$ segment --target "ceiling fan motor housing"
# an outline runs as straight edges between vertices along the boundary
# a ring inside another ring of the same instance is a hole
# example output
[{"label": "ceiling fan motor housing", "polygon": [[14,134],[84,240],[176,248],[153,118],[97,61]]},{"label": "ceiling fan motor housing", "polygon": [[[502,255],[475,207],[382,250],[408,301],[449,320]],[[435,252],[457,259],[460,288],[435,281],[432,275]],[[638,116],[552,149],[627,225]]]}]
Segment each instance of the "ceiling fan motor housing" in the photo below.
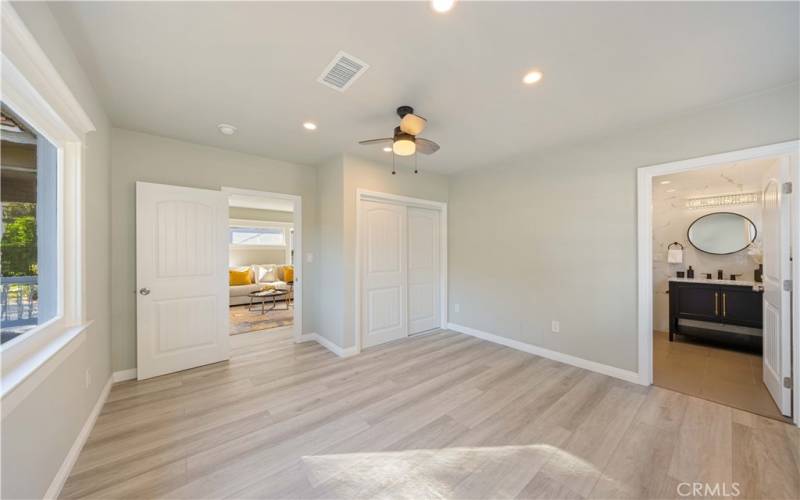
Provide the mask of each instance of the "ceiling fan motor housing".
[{"label": "ceiling fan motor housing", "polygon": [[405,105],[398,107],[396,111],[399,117],[402,118],[406,115],[409,114],[413,114],[414,110],[411,106],[410,106]]}]

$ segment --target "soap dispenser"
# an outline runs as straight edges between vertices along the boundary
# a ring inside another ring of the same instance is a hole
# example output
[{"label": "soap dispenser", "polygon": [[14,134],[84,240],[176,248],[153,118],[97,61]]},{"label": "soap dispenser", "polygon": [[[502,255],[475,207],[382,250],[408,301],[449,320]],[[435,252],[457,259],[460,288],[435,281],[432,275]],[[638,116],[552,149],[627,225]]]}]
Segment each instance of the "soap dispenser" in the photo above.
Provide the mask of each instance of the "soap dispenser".
[{"label": "soap dispenser", "polygon": [[690,265],[686,273],[687,273],[687,278],[692,279],[694,278],[694,271],[691,265]]}]

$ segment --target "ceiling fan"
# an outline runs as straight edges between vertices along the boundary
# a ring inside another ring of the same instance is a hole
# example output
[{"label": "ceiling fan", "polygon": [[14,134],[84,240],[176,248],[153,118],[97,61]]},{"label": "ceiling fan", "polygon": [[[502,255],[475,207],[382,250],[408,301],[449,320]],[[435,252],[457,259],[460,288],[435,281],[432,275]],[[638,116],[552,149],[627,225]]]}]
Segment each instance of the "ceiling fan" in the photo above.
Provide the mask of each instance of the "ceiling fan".
[{"label": "ceiling fan", "polygon": [[[436,143],[432,141],[418,136],[424,129],[427,123],[427,119],[415,114],[412,106],[399,106],[396,111],[401,120],[399,126],[395,127],[393,137],[375,139],[359,141],[360,145],[390,144],[394,162],[394,156],[409,156],[414,155],[416,160],[416,153],[432,154],[439,150],[440,146]],[[417,173],[416,167],[414,172]]]}]

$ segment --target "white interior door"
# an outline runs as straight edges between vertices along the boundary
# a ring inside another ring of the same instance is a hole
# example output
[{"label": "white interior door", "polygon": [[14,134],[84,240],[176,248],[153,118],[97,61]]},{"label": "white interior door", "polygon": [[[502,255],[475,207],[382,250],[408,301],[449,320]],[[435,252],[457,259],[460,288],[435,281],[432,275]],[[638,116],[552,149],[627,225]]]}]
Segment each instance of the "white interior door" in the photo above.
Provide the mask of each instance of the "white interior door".
[{"label": "white interior door", "polygon": [[791,389],[784,384],[784,379],[791,377],[791,346],[790,291],[784,289],[784,282],[791,279],[790,247],[790,205],[783,191],[783,185],[788,179],[789,169],[788,158],[776,160],[769,169],[763,183],[763,212],[762,231],[763,253],[763,282],[764,286],[763,303],[763,380],[783,415],[791,416]]},{"label": "white interior door", "polygon": [[137,189],[137,377],[142,379],[229,359],[227,249],[228,200],[222,192],[139,182]]},{"label": "white interior door", "polygon": [[362,347],[368,347],[406,337],[408,332],[406,291],[407,287],[406,227],[407,215],[405,206],[364,200],[361,204],[362,238],[362,320]]},{"label": "white interior door", "polygon": [[412,207],[407,208],[408,217],[408,290],[409,328],[410,335],[441,327],[440,312],[440,212],[435,210]]}]

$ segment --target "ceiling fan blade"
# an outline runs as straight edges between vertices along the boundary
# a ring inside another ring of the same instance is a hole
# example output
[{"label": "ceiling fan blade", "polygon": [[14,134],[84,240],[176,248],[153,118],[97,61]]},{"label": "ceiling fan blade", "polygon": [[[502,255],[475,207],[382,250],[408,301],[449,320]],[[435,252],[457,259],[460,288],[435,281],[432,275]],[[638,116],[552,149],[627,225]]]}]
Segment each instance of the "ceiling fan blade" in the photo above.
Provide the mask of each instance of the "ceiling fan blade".
[{"label": "ceiling fan blade", "polygon": [[401,131],[415,136],[420,134],[425,129],[427,121],[425,118],[412,113],[408,113],[402,117],[400,124]]},{"label": "ceiling fan blade", "polygon": [[418,152],[425,154],[432,154],[436,152],[440,149],[440,146],[436,143],[427,139],[421,138],[416,138],[416,148]]},{"label": "ceiling fan blade", "polygon": [[364,140],[358,142],[359,144],[364,145],[371,145],[376,144],[391,143],[393,142],[393,138],[382,138],[378,139]]}]

